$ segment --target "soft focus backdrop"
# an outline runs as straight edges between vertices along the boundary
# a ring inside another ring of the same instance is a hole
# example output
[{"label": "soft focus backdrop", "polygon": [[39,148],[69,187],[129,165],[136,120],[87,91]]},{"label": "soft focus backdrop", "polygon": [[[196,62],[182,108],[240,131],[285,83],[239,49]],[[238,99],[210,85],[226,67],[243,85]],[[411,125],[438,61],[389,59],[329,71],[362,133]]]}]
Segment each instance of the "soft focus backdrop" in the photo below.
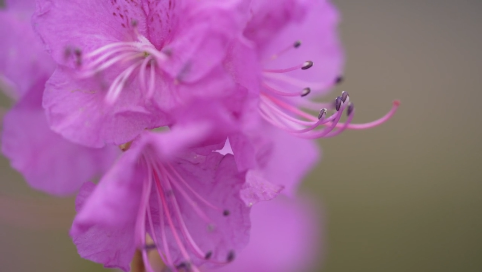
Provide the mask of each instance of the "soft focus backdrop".
[{"label": "soft focus backdrop", "polygon": [[[325,156],[322,162],[301,187],[306,192],[314,193],[324,211],[325,217],[324,252],[320,252],[320,263],[316,271],[330,272],[363,271],[417,272],[428,271],[482,271],[482,172],[478,164],[482,161],[482,134],[480,102],[482,95],[482,2],[477,0],[444,1],[432,0],[336,0],[343,17],[341,31],[347,54],[346,81],[335,91],[348,90],[357,108],[356,122],[364,122],[378,118],[388,110],[393,99],[401,99],[402,106],[396,117],[381,127],[367,131],[350,131],[337,138],[320,141]],[[9,168],[8,161],[1,157],[0,210],[0,271],[104,271],[97,265],[80,260],[67,234],[73,211],[73,200],[55,200],[33,192],[26,186],[19,175]],[[6,107],[10,104],[2,97],[1,106]]]}]

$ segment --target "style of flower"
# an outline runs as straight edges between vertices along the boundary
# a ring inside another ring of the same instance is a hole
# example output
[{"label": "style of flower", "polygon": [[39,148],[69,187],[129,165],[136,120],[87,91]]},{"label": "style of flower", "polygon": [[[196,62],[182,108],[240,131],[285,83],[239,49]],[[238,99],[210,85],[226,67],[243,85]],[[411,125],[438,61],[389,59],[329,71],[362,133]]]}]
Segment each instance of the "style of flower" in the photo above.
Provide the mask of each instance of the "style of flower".
[{"label": "style of flower", "polygon": [[82,0],[39,0],[33,19],[35,27],[59,67],[47,83],[43,103],[52,129],[75,142],[94,147],[100,147],[107,143],[121,144],[132,140],[143,130],[164,126],[171,123],[169,111],[193,97],[225,96],[231,80],[221,67],[229,44],[241,31],[247,0],[211,1],[182,0],[142,1],[112,0],[108,1]]},{"label": "style of flower", "polygon": [[10,87],[7,91],[16,102],[12,109],[4,115],[1,145],[2,153],[10,159],[12,167],[22,173],[29,185],[35,188],[54,195],[68,195],[78,190],[82,184],[107,170],[119,152],[115,147],[107,147],[100,149],[94,149],[74,144],[64,139],[59,135],[50,130],[42,106],[42,98],[45,82],[53,71],[55,65],[48,55],[44,51],[41,43],[34,33],[28,19],[34,11],[35,1],[22,1],[7,1],[7,9],[0,11],[0,35],[5,38],[0,45],[0,75],[9,82]]},{"label": "style of flower", "polygon": [[[244,173],[238,172],[232,155],[222,155],[214,151],[218,146],[196,146],[185,150],[185,146],[192,146],[204,129],[197,127],[190,129],[173,130],[168,133],[143,132],[129,147],[113,167],[101,180],[97,186],[91,183],[86,183],[78,196],[78,214],[75,219],[70,233],[82,257],[103,264],[107,267],[117,267],[127,272],[136,248],[142,250],[144,259],[148,264],[146,250],[156,249],[164,261],[173,271],[200,271],[199,267],[216,267],[233,261],[237,253],[247,242],[250,225],[249,218],[249,209],[240,198],[239,192],[244,182]],[[153,238],[154,246],[145,244],[147,235]],[[154,271],[148,266],[148,271]]]}]

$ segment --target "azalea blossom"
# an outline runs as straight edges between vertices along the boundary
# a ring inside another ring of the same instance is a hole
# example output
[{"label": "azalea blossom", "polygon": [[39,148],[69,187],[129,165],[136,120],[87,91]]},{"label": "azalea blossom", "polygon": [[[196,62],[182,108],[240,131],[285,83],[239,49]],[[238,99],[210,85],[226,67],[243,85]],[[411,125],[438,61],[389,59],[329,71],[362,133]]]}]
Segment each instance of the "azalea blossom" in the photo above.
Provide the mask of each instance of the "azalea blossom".
[{"label": "azalea blossom", "polygon": [[83,183],[103,173],[110,165],[118,154],[118,150],[114,147],[107,147],[100,149],[94,149],[72,143],[50,130],[42,106],[42,98],[45,82],[51,74],[55,66],[49,55],[44,52],[41,42],[34,33],[29,20],[35,6],[34,0],[8,1],[6,9],[0,11],[0,21],[5,22],[0,24],[0,35],[5,38],[0,45],[0,74],[7,82],[9,87],[6,91],[15,100],[15,106],[4,115],[1,145],[2,153],[10,159],[12,167],[22,173],[26,180],[32,187],[54,195],[66,195],[77,191]]},{"label": "azalea blossom", "polygon": [[144,259],[147,260],[146,251],[152,247],[146,244],[146,235],[150,236],[154,242],[154,247],[167,265],[174,270],[185,268],[191,271],[199,271],[199,266],[216,267],[233,261],[237,253],[247,242],[250,227],[249,216],[249,209],[241,199],[239,193],[244,181],[244,173],[238,172],[232,155],[222,155],[215,151],[217,146],[196,146],[185,150],[185,146],[192,146],[198,137],[194,132],[202,133],[203,129],[197,128],[191,131],[183,129],[166,133],[144,132],[133,142],[113,167],[101,180],[97,186],[91,183],[85,183],[77,199],[78,214],[75,219],[70,233],[82,257],[101,263],[108,267],[116,267],[129,272],[129,264],[134,255],[136,248],[143,250]]},{"label": "azalea blossom", "polygon": [[217,0],[203,1],[188,0],[138,1],[115,0],[110,1],[78,0],[73,1],[59,0],[39,0],[33,19],[35,27],[53,58],[59,66],[48,82],[43,103],[52,129],[73,141],[98,148],[106,143],[122,144],[135,138],[142,130],[164,126],[171,123],[169,113],[172,109],[193,97],[207,97],[226,96],[232,81],[223,69],[222,64],[229,44],[241,31],[246,16],[247,0],[221,1]]}]

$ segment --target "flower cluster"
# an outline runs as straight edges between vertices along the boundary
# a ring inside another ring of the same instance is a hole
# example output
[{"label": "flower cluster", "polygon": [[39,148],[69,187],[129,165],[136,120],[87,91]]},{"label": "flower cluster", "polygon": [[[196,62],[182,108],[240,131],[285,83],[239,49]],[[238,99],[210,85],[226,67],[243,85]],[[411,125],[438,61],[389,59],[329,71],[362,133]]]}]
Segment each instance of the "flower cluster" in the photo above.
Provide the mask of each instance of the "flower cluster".
[{"label": "flower cluster", "polygon": [[[280,253],[288,263],[281,269],[274,260],[259,271],[282,271],[300,263],[300,258],[289,258],[301,245],[289,238],[308,224],[294,199],[298,183],[318,159],[318,151],[313,139],[333,137],[348,129],[363,129],[376,126],[388,120],[397,110],[398,101],[382,119],[367,124],[353,124],[355,109],[347,92],[343,92],[332,102],[314,101],[342,82],[343,55],[336,31],[339,15],[328,0],[169,0],[9,0],[0,14],[0,35],[2,39],[0,58],[0,75],[6,93],[17,102],[3,119],[2,151],[32,187],[54,195],[68,195],[78,191],[76,206],[77,212],[70,233],[80,255],[87,259],[127,271],[136,250],[141,251],[147,271],[154,271],[147,254],[155,250],[169,271],[203,271],[223,267],[224,271],[253,271],[255,255],[264,247],[273,254],[277,246],[272,229],[277,229],[292,248]],[[275,200],[269,205],[256,203],[273,199],[283,193],[292,200]],[[248,245],[252,217],[257,226],[253,241]],[[285,216],[299,222],[288,226],[281,215]],[[243,262],[233,261],[247,244],[247,250],[240,255]],[[255,216],[262,209],[266,213]]]}]

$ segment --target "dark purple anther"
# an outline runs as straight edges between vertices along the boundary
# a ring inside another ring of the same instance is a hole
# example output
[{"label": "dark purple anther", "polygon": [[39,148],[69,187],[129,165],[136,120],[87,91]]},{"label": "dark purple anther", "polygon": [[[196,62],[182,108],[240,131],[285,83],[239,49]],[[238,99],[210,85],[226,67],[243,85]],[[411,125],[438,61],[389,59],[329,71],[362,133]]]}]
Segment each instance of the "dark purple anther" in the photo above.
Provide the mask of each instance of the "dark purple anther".
[{"label": "dark purple anther", "polygon": [[326,107],[325,109],[324,107],[323,109],[321,109],[319,113],[318,118],[319,119],[323,118],[327,111]]},{"label": "dark purple anther", "polygon": [[212,256],[212,251],[210,251],[206,253],[204,258],[205,260],[209,260]]},{"label": "dark purple anther", "polygon": [[348,93],[345,91],[343,91],[341,97],[342,102],[345,102],[348,97]]},{"label": "dark purple anther", "polygon": [[144,250],[149,251],[157,248],[155,244],[147,244],[144,246]]},{"label": "dark purple anther", "polygon": [[75,62],[77,66],[81,66],[82,64],[82,53],[81,49],[77,48],[75,49],[74,50],[74,54],[76,58]]},{"label": "dark purple anther", "polygon": [[224,216],[229,216],[230,215],[230,211],[228,210],[224,210],[223,213]]},{"label": "dark purple anther", "polygon": [[339,95],[335,100],[335,107],[337,111],[339,111],[342,103],[341,98]]},{"label": "dark purple anther", "polygon": [[227,258],[227,262],[231,262],[235,259],[235,255],[234,251],[230,251],[228,254]]},{"label": "dark purple anther", "polygon": [[304,97],[308,95],[309,93],[310,95],[311,90],[308,86],[307,88],[304,88],[301,93],[301,97]]},{"label": "dark purple anther", "polygon": [[303,65],[301,69],[304,70],[306,70],[312,67],[314,63],[311,61],[306,61]]},{"label": "dark purple anther", "polygon": [[297,41],[293,44],[294,48],[299,48],[301,45],[301,41],[297,40],[299,41]]},{"label": "dark purple anther", "polygon": [[350,103],[347,109],[347,116],[350,116],[352,113],[354,109],[354,104],[352,103]]},{"label": "dark purple anther", "polygon": [[186,271],[190,271],[191,269],[191,264],[188,262],[183,262],[176,266],[177,269],[185,269]]},{"label": "dark purple anther", "polygon": [[81,49],[77,48],[74,50],[74,54],[78,57],[79,57],[83,54],[82,53]]},{"label": "dark purple anther", "polygon": [[341,84],[344,80],[345,79],[341,76],[338,76],[335,80],[335,84],[337,85]]}]

